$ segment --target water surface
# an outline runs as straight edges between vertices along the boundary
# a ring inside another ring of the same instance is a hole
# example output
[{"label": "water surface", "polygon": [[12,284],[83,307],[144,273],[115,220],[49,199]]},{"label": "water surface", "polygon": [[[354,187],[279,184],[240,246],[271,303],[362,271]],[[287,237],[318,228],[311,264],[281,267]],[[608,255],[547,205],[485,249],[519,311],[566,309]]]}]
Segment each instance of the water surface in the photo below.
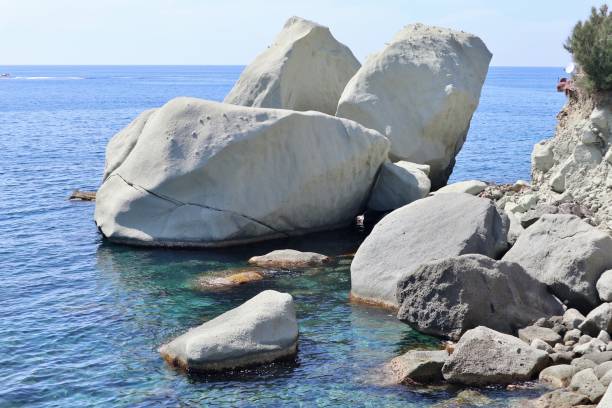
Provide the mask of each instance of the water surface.
[{"label": "water surface", "polygon": [[[0,276],[5,289],[0,297],[0,407],[217,406],[368,406],[435,407],[457,394],[455,389],[416,390],[401,386],[382,386],[376,375],[379,365],[411,347],[437,347],[435,340],[415,332],[384,311],[347,303],[350,285],[349,258],[344,256],[334,267],[279,273],[262,281],[224,292],[200,292],[192,284],[198,276],[245,266],[248,258],[278,247],[320,251],[334,256],[353,253],[366,234],[358,228],[225,251],[141,249],[111,245],[102,241],[93,222],[93,204],[68,202],[66,198],[72,188],[97,189],[102,172],[106,141],[143,110],[161,105],[173,97],[182,95],[221,100],[236,80],[243,67],[4,67],[17,78],[0,81]],[[295,361],[228,376],[211,378],[186,376],[167,367],[156,352],[157,347],[182,332],[236,306],[266,288],[289,292],[295,297],[300,325],[299,355]],[[502,182],[529,178],[529,153],[534,142],[553,134],[556,113],[565,101],[553,89],[561,70],[550,68],[492,68],[466,144],[459,157],[453,180],[473,178]],[[508,407],[510,398],[526,394],[488,388],[489,406]]]}]

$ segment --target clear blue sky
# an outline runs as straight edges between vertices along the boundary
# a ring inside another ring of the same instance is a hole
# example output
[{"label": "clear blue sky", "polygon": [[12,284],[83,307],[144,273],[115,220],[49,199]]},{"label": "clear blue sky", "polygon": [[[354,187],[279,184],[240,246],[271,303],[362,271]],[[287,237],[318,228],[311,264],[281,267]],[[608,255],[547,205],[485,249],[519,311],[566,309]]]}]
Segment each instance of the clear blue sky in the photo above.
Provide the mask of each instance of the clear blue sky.
[{"label": "clear blue sky", "polygon": [[404,25],[415,22],[445,26],[471,32],[480,36],[494,54],[492,66],[563,66],[569,62],[569,56],[561,46],[576,21],[587,17],[591,6],[602,4],[583,0],[512,0],[300,0],[21,0],[0,0],[0,65],[19,64],[246,64],[269,44],[289,16],[296,15],[313,20],[330,27],[336,38],[349,46],[360,60],[379,49]]}]

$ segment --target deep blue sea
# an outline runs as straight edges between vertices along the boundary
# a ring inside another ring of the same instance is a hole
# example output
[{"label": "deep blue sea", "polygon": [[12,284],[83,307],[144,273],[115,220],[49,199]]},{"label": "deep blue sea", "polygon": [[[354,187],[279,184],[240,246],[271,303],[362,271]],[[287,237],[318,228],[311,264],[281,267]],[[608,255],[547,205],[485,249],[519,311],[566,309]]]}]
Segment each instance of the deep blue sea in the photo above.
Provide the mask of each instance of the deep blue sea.
[{"label": "deep blue sea", "polygon": [[[247,258],[277,248],[293,248],[337,255],[352,254],[366,234],[358,228],[228,250],[186,250],[140,249],[106,244],[93,225],[93,204],[66,201],[71,189],[95,190],[101,179],[106,141],[143,110],[161,105],[173,97],[185,95],[221,101],[243,70],[239,66],[170,67],[10,66],[0,70],[12,73],[13,79],[0,79],[0,278],[3,288],[0,298],[0,407],[305,406],[432,407],[473,406],[448,403],[460,390],[452,388],[421,389],[381,384],[379,365],[410,348],[438,346],[437,342],[408,328],[385,311],[348,303],[350,257],[333,267],[282,273],[258,282],[223,292],[201,292],[193,285],[197,277],[247,265]],[[557,68],[491,68],[466,142],[451,179],[455,181],[472,178],[501,182],[529,179],[530,149],[535,142],[554,134],[555,116],[564,103],[564,96],[555,92],[555,83],[563,71]],[[299,353],[296,360],[230,375],[211,377],[188,376],[168,368],[156,352],[157,347],[180,333],[242,303],[265,288],[289,292],[295,297],[300,325]],[[539,391],[508,391],[493,388],[482,391],[489,399],[483,406],[506,407],[515,399],[535,394]]]}]

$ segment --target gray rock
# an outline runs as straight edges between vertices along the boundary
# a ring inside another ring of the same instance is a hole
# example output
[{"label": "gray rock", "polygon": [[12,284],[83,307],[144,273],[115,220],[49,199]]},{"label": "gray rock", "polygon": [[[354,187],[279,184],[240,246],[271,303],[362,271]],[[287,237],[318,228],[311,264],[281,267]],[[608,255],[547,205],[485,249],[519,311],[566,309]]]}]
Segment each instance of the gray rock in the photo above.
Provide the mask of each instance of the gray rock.
[{"label": "gray rock", "polygon": [[507,246],[506,237],[502,219],[491,201],[466,194],[450,193],[437,195],[419,200],[398,209],[385,216],[375,227],[359,248],[351,265],[351,296],[357,300],[397,307],[396,291],[398,282],[405,276],[412,274],[423,263],[437,259],[472,253],[478,253],[492,257],[500,255]]},{"label": "gray rock", "polygon": [[302,252],[291,249],[284,249],[282,250],[275,250],[264,255],[251,257],[248,262],[249,264],[266,268],[297,268],[321,266],[332,262],[331,258],[321,254],[310,252]]},{"label": "gray rock", "polygon": [[159,348],[159,352],[170,364],[192,371],[220,371],[270,362],[297,354],[298,327],[292,295],[271,290],[266,290],[239,306],[187,332]]},{"label": "gray rock", "polygon": [[551,354],[550,353],[550,357],[553,365],[565,364],[569,364],[571,363],[574,356],[574,352],[555,352]]},{"label": "gray rock", "polygon": [[548,367],[541,371],[539,375],[539,379],[540,381],[548,383],[557,388],[563,388],[569,385],[574,374],[578,371],[577,367],[567,364],[561,365],[556,365]]},{"label": "gray rock", "polygon": [[605,393],[597,407],[598,408],[608,408],[612,407],[612,385],[608,385],[608,387]]},{"label": "gray rock", "polygon": [[601,330],[612,332],[612,303],[603,303],[588,313],[583,323],[579,327],[580,330],[592,336],[597,336]]},{"label": "gray rock", "polygon": [[578,329],[571,329],[573,330],[568,330],[565,334],[562,341],[566,342],[571,341],[578,342],[581,336],[581,331]]},{"label": "gray rock", "polygon": [[579,357],[581,358],[576,358],[572,360],[571,365],[576,366],[578,370],[579,371],[583,370],[587,368],[594,368],[598,365],[597,364],[591,360],[583,357]]},{"label": "gray rock", "polygon": [[577,310],[573,308],[568,308],[565,312],[563,316],[563,324],[569,329],[577,329],[581,323],[585,320],[585,316]]},{"label": "gray rock", "polygon": [[607,331],[601,330],[597,337],[598,339],[607,344],[608,343],[612,340],[611,339],[610,335]]},{"label": "gray rock", "polygon": [[612,370],[610,370],[604,374],[601,378],[599,378],[600,383],[604,386],[607,387],[612,383]]},{"label": "gray rock", "polygon": [[561,341],[561,336],[557,333],[551,329],[543,327],[533,326],[529,326],[518,330],[518,337],[529,344],[535,339],[540,339],[545,342],[552,346]]},{"label": "gray rock", "polygon": [[612,302],[612,269],[604,272],[599,279],[596,284],[596,286],[600,299],[605,302]]},{"label": "gray rock", "polygon": [[606,373],[612,370],[612,361],[607,361],[600,363],[596,368],[595,366],[594,371],[597,377],[601,379]]},{"label": "gray rock", "polygon": [[575,353],[580,355],[593,353],[597,353],[605,350],[606,344],[595,338],[587,343],[582,344],[575,346],[573,350]]},{"label": "gray rock", "polygon": [[586,404],[590,403],[589,399],[585,395],[561,389],[559,389],[547,393],[541,396],[533,405],[534,408],[572,408],[582,404]]},{"label": "gray rock", "polygon": [[558,213],[558,209],[555,205],[544,204],[542,205],[538,205],[535,209],[531,209],[527,211],[521,216],[520,221],[522,228],[528,228],[537,221],[545,214],[554,214]]},{"label": "gray rock", "polygon": [[519,263],[534,277],[549,286],[554,294],[563,301],[567,301],[570,306],[586,312],[599,303],[599,299],[595,286],[602,272],[612,267],[612,237],[574,216],[556,214],[543,216],[522,234],[514,245],[502,259]]},{"label": "gray rock", "polygon": [[444,365],[442,370],[444,378],[449,382],[470,385],[503,384],[532,379],[545,367],[549,364],[550,360],[546,352],[532,348],[520,340],[512,336],[497,332],[482,326],[467,331],[456,345],[454,351]]},{"label": "gray rock", "polygon": [[530,345],[534,348],[545,351],[550,354],[554,352],[553,348],[546,342],[538,338],[536,338],[531,341]]},{"label": "gray rock", "polygon": [[[525,273],[518,264],[497,261],[482,255],[470,254],[424,263],[413,273],[407,276],[399,282],[397,299],[400,307],[397,317],[423,333],[450,338],[456,340],[467,330],[482,325],[504,333],[515,333],[516,329],[530,323],[535,317],[552,315],[562,312],[562,305],[548,292],[546,287]],[[558,334],[547,328],[534,326],[525,333],[537,333],[526,340],[529,344],[533,338],[539,337],[551,344],[562,339]]]},{"label": "gray rock", "polygon": [[587,396],[591,402],[595,403],[599,401],[606,391],[605,387],[600,383],[592,368],[588,368],[578,372],[573,376],[569,386],[569,389]]},{"label": "gray rock", "polygon": [[585,334],[581,336],[580,337],[577,344],[581,345],[589,342],[593,339],[592,337],[586,334]]},{"label": "gray rock", "polygon": [[589,353],[582,356],[583,358],[588,359],[592,361],[596,364],[600,364],[612,360],[612,351],[605,351],[601,352],[597,351],[598,352]]},{"label": "gray rock", "polygon": [[438,351],[410,351],[391,360],[390,367],[396,383],[408,383],[412,382],[423,383],[429,383],[438,382],[443,380],[441,369],[448,358],[448,352],[444,350]]},{"label": "gray rock", "polygon": [[419,168],[422,165],[401,161],[394,163],[387,161],[382,165],[368,202],[367,207],[372,210],[381,212],[394,210],[412,202],[425,197],[429,193],[431,184],[427,174]]},{"label": "gray rock", "polygon": [[554,349],[555,350],[561,352],[569,352],[573,350],[573,347],[570,345],[559,343],[558,343],[553,347]]}]

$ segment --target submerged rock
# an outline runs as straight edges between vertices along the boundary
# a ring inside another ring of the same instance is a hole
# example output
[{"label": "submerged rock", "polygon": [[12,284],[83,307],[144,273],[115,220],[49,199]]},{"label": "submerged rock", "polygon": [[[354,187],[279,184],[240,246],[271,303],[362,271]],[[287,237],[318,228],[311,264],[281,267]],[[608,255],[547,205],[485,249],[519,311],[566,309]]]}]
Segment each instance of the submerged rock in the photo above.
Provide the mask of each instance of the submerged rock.
[{"label": "submerged rock", "polygon": [[422,165],[402,161],[395,163],[387,162],[382,165],[376,182],[367,205],[369,209],[376,211],[390,211],[398,208],[417,200],[425,197],[429,193],[431,184],[426,172],[424,171]]},{"label": "submerged rock", "polygon": [[284,269],[321,266],[332,262],[332,258],[321,254],[310,252],[302,252],[290,249],[286,249],[282,250],[276,250],[261,256],[256,256],[249,259],[249,264],[267,268],[286,268]]},{"label": "submerged rock", "polygon": [[219,371],[267,363],[295,355],[297,348],[298,328],[292,295],[271,290],[266,290],[239,306],[187,332],[159,348],[160,354],[171,364],[189,371],[205,372],[210,371]]},{"label": "submerged rock", "polygon": [[[561,303],[548,292],[546,286],[528,275],[519,264],[505,262],[499,262],[482,255],[470,254],[424,263],[413,272],[402,279],[398,284],[397,299],[400,305],[397,317],[416,329],[425,333],[457,340],[467,330],[483,325],[495,330],[506,333],[516,333],[517,329],[523,327],[539,317],[546,317],[564,312]],[[560,342],[561,337],[550,329],[536,328],[552,332]]]},{"label": "submerged rock", "polygon": [[369,128],[376,129],[388,137],[392,144],[390,155],[391,160],[404,160],[431,165],[431,177],[433,189],[445,185],[455,163],[455,157],[464,143],[472,115],[478,104],[482,86],[486,76],[491,54],[482,41],[476,36],[464,32],[412,23],[401,30],[382,51],[370,57],[348,83],[340,99],[336,115],[354,120]]},{"label": "submerged rock", "polygon": [[314,110],[334,115],[338,101],[347,83],[360,67],[359,61],[355,58],[350,49],[336,40],[328,28],[298,17],[292,17],[286,23],[271,45],[244,69],[239,79],[223,102],[239,105],[259,107],[290,109],[301,111]]},{"label": "submerged rock", "polygon": [[437,195],[418,200],[390,213],[379,222],[359,248],[351,265],[351,295],[358,300],[394,307],[399,307],[396,297],[397,284],[403,278],[410,275],[424,262],[470,253],[477,253],[493,257],[500,255],[507,248],[506,235],[502,219],[490,200],[475,197],[467,194],[450,193]]},{"label": "submerged rock", "polygon": [[480,326],[466,332],[456,346],[453,352],[443,367],[443,376],[448,382],[469,385],[505,384],[532,379],[544,368],[548,365],[550,360],[548,354],[544,351],[532,348],[517,338],[506,334],[500,333],[485,327]]},{"label": "submerged rock", "polygon": [[97,193],[95,220],[102,234],[112,241],[143,245],[184,246],[225,246],[301,234],[351,224],[365,205],[379,168],[387,157],[388,141],[380,134],[350,121],[342,120],[320,113],[242,107],[190,98],[176,98],[149,115],[144,126],[131,126],[116,136],[134,138],[135,144],[122,144],[127,151],[120,150],[114,137],[109,144],[111,157],[107,157],[107,176]]},{"label": "submerged rock", "polygon": [[252,282],[261,280],[264,278],[263,274],[257,271],[250,271],[245,271],[223,276],[203,276],[197,279],[195,284],[198,289],[203,290],[211,290],[228,288]]},{"label": "submerged rock", "polygon": [[567,301],[569,305],[583,312],[588,311],[598,304],[599,300],[595,285],[602,273],[612,267],[612,237],[589,225],[575,216],[569,215],[558,214],[554,215],[544,215],[535,223],[523,232],[514,245],[502,259],[521,264],[530,275],[549,286],[552,292],[563,301]]}]

